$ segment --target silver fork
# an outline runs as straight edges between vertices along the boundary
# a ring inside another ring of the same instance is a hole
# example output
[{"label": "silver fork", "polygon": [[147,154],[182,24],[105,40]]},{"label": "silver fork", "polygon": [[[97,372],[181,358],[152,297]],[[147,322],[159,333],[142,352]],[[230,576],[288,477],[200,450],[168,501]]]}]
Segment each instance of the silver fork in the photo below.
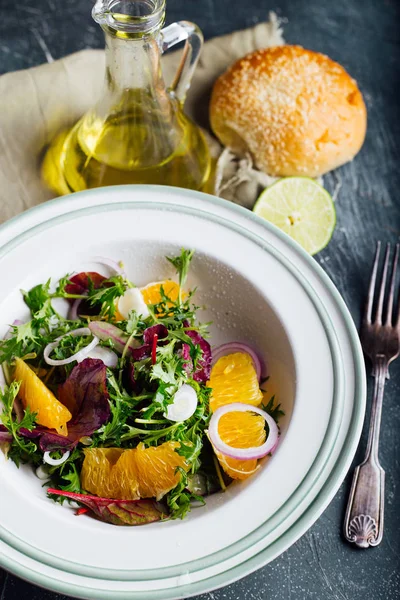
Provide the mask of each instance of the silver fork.
[{"label": "silver fork", "polygon": [[346,539],[361,548],[378,545],[383,538],[384,515],[384,493],[385,473],[379,462],[378,453],[380,426],[385,380],[389,378],[389,364],[398,357],[400,349],[400,301],[394,317],[393,310],[396,282],[396,272],[399,255],[399,243],[396,246],[392,268],[389,291],[385,304],[385,292],[390,254],[390,244],[387,244],[381,281],[374,318],[372,315],[381,243],[380,240],[377,244],[369,288],[360,334],[361,342],[364,352],[372,362],[372,374],[375,379],[367,447],[365,459],[355,470],[344,522],[344,534]]}]

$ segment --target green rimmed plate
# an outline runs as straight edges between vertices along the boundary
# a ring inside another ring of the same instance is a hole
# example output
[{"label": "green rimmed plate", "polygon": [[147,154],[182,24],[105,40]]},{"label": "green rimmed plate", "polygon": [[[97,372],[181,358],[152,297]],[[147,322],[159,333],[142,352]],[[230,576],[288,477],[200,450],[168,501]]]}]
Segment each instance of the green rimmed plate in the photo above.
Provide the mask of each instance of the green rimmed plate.
[{"label": "green rimmed plate", "polygon": [[[170,275],[162,256],[182,246],[195,247],[196,253],[191,283],[199,287],[199,303],[207,303],[207,318],[213,318],[213,343],[232,340],[251,341],[261,349],[268,361],[271,383],[286,411],[280,447],[254,478],[208,500],[206,509],[196,509],[186,521],[156,524],[140,528],[114,528],[86,517],[77,520],[70,509],[48,502],[39,482],[28,469],[18,471],[12,464],[0,460],[2,484],[0,534],[1,564],[15,573],[38,584],[69,594],[89,598],[177,598],[203,592],[229,583],[272,560],[299,537],[314,522],[338,489],[354,454],[361,429],[364,412],[365,384],[363,362],[356,332],[341,297],[319,266],[285,235],[242,208],[206,195],[179,189],[148,186],[122,186],[75,194],[43,205],[7,223],[0,231],[0,273],[7,282],[0,294],[2,334],[10,321],[25,316],[19,290],[71,271],[91,268],[90,257],[100,254],[125,261],[129,276],[140,285]],[[54,544],[56,530],[62,532],[63,545]]]}]

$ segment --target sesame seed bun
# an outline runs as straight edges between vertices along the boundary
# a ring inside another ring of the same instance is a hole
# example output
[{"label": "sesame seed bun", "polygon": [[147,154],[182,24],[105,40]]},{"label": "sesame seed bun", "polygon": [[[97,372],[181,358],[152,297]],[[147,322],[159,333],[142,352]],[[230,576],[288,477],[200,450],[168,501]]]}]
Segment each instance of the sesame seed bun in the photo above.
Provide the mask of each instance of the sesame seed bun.
[{"label": "sesame seed bun", "polygon": [[210,104],[210,118],[213,131],[223,144],[239,155],[249,151],[259,169],[273,176],[319,176],[351,160],[361,148],[366,134],[366,107],[355,80],[351,78],[344,68],[326,56],[297,46],[285,45],[256,51],[235,62],[215,83]]}]

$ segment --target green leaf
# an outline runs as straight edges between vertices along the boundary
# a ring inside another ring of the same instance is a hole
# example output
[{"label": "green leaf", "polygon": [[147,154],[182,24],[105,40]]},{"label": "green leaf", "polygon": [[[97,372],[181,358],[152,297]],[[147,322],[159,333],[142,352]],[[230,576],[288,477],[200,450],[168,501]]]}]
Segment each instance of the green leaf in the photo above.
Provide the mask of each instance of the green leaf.
[{"label": "green leaf", "polygon": [[30,341],[34,341],[36,337],[34,332],[32,328],[32,321],[30,321],[26,323],[18,326],[16,328],[17,333],[16,337],[16,341],[18,342],[25,341],[23,342]]},{"label": "green leaf", "polygon": [[166,497],[168,506],[170,511],[170,516],[173,520],[178,518],[183,519],[191,509],[191,502],[196,501],[205,504],[204,500],[202,497],[192,493],[188,489],[188,477],[185,471],[180,466],[177,469],[181,476],[180,481],[176,487],[168,493]]},{"label": "green leaf", "polygon": [[66,485],[62,485],[60,486],[62,490],[74,493],[80,493],[81,491],[80,477],[76,467],[74,463],[69,463],[70,471],[66,473],[62,473],[62,480],[70,482]]},{"label": "green leaf", "polygon": [[46,302],[50,297],[50,292],[51,278],[44,284],[40,284],[32,288],[29,292],[23,291],[22,292],[25,302],[28,306],[33,314],[41,310]]},{"label": "green leaf", "polygon": [[70,279],[71,275],[67,274],[59,280],[56,290],[53,296],[56,297],[62,297],[70,295],[65,291],[65,287],[72,284],[71,280]]},{"label": "green leaf", "polygon": [[151,374],[151,379],[157,379],[165,383],[174,385],[176,382],[176,374],[174,366],[171,364],[166,364],[166,370],[164,370],[162,363],[157,363],[152,367]]},{"label": "green leaf", "polygon": [[127,319],[125,329],[127,333],[131,335],[135,335],[137,330],[139,321],[139,317],[136,311],[132,310],[129,314],[128,321]]},{"label": "green leaf", "polygon": [[0,402],[3,406],[3,410],[0,416],[0,420],[7,429],[13,438],[8,456],[19,466],[19,462],[27,462],[28,456],[35,453],[37,449],[36,444],[31,440],[26,439],[19,435],[19,431],[22,427],[32,431],[36,424],[36,413],[32,413],[28,407],[24,412],[23,417],[19,422],[13,412],[15,400],[18,394],[21,383],[13,381],[9,386],[5,386],[3,390],[0,389]]},{"label": "green leaf", "polygon": [[281,408],[281,404],[279,404],[275,405],[275,395],[273,395],[266,405],[262,404],[261,407],[264,411],[268,413],[277,423],[281,417],[285,415],[285,413]]},{"label": "green leaf", "polygon": [[180,290],[179,295],[179,303],[182,304],[182,295],[181,291],[184,286],[186,282],[190,264],[194,254],[194,250],[186,250],[182,247],[180,256],[172,258],[168,257],[167,259],[175,268],[177,272],[179,279]]},{"label": "green leaf", "polygon": [[[101,306],[100,316],[103,317],[107,316],[109,318],[114,316],[116,311],[116,299],[124,294],[127,288],[126,282],[122,276],[115,276],[103,282],[102,287],[98,289],[94,289],[92,284],[89,289],[88,298],[92,305],[100,304]],[[103,287],[112,282],[113,285],[109,287]]]}]

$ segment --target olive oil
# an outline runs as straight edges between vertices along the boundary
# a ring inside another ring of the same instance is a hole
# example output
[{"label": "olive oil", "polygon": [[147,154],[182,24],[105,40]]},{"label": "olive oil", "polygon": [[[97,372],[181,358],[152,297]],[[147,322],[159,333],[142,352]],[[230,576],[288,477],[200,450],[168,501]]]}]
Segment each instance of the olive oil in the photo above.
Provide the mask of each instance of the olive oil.
[{"label": "olive oil", "polygon": [[60,195],[95,187],[122,184],[158,184],[190,188],[199,190],[204,189],[210,175],[210,158],[205,140],[200,130],[185,116],[180,108],[176,107],[176,125],[172,138],[170,127],[166,128],[159,120],[153,118],[151,124],[148,120],[138,119],[137,111],[124,114],[115,114],[105,120],[86,118],[75,125],[72,130],[62,132],[55,138],[46,154],[42,169],[44,180],[51,189]]},{"label": "olive oil", "polygon": [[[161,29],[165,16],[165,0],[130,0],[129,4],[110,0],[97,0],[92,11],[93,18],[102,26],[106,41],[106,61],[105,84],[102,95],[95,104],[72,129],[61,132],[51,143],[45,155],[42,167],[43,177],[48,186],[61,195],[94,187],[122,184],[159,184],[205,190],[210,175],[211,161],[208,148],[202,132],[183,112],[183,105],[202,45],[202,36],[196,25],[183,21]],[[182,59],[172,83],[168,87],[164,80],[160,59],[162,53],[181,41],[185,41]]]}]

